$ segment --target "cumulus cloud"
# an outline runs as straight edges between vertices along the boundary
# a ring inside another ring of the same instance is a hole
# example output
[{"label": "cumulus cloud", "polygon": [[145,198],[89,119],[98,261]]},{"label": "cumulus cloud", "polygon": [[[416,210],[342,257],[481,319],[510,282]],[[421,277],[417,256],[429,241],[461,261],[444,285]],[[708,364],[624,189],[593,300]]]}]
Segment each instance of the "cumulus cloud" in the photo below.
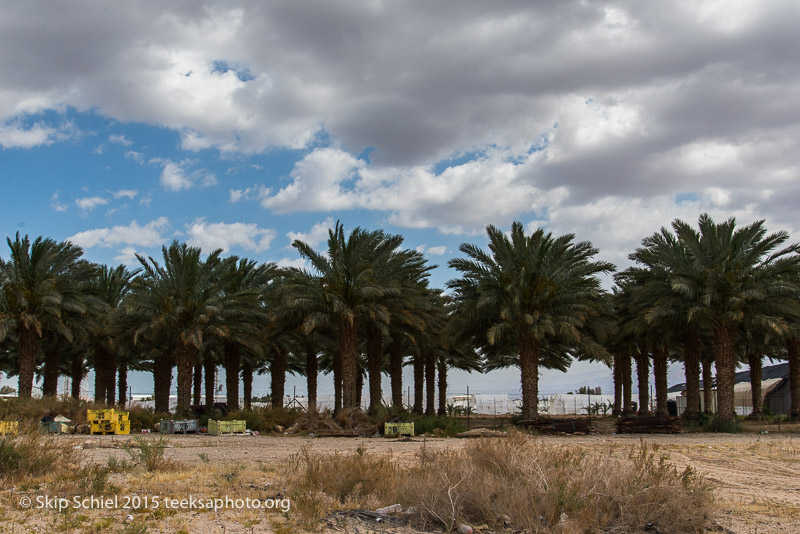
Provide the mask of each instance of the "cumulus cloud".
[{"label": "cumulus cloud", "polygon": [[104,205],[108,203],[108,199],[102,197],[94,196],[92,197],[85,197],[76,199],[75,203],[78,208],[84,212],[88,212],[94,210],[97,206]]},{"label": "cumulus cloud", "polygon": [[100,228],[88,230],[75,234],[67,239],[73,243],[84,248],[101,247],[110,247],[122,244],[143,247],[160,246],[165,240],[163,233],[169,226],[169,220],[165,217],[160,217],[143,226],[139,225],[135,220],[125,226],[116,226],[109,228]]},{"label": "cumulus cloud", "polygon": [[180,162],[176,162],[155,158],[150,162],[164,165],[160,178],[160,184],[166,189],[172,191],[177,191],[189,189],[197,187],[208,187],[216,184],[217,180],[215,175],[203,169],[192,169],[196,162],[189,160],[184,160]]},{"label": "cumulus cloud", "polygon": [[332,217],[329,217],[324,221],[314,224],[308,232],[289,232],[286,234],[289,239],[289,247],[296,239],[304,242],[313,248],[317,248],[321,244],[327,240],[329,235],[329,230],[336,226]]},{"label": "cumulus cloud", "polygon": [[306,260],[302,258],[293,258],[283,257],[275,263],[280,267],[289,268],[295,268],[303,270],[310,270],[310,263]]},{"label": "cumulus cloud", "polygon": [[138,195],[138,191],[134,189],[121,189],[111,193],[115,199],[126,198],[132,200]]},{"label": "cumulus cloud", "polygon": [[108,137],[108,141],[111,143],[118,144],[122,145],[126,147],[130,146],[134,143],[124,135],[117,134],[113,134]]},{"label": "cumulus cloud", "polygon": [[261,228],[255,224],[238,222],[232,223],[209,223],[201,218],[195,220],[192,224],[187,225],[188,243],[193,246],[197,246],[208,252],[217,249],[221,249],[225,252],[230,251],[232,247],[239,247],[247,251],[262,252],[268,249],[276,234],[274,230]]},{"label": "cumulus cloud", "polygon": [[11,124],[0,125],[0,145],[4,148],[20,148],[27,149],[42,145],[49,145],[57,138],[57,130],[53,128],[40,124],[36,124],[28,128],[13,123]]},{"label": "cumulus cloud", "polygon": [[140,164],[144,164],[144,155],[140,152],[132,150],[125,151],[125,157],[136,162]]},{"label": "cumulus cloud", "polygon": [[263,186],[258,185],[242,189],[231,189],[229,192],[229,202],[234,203],[244,200],[251,200],[263,197],[267,191]]},{"label": "cumulus cloud", "polygon": [[429,247],[425,244],[420,244],[422,245],[417,246],[415,250],[423,254],[431,256],[439,256],[444,255],[447,251],[447,246],[435,246]]},{"label": "cumulus cloud", "polygon": [[55,211],[60,212],[65,212],[68,210],[68,206],[60,201],[60,195],[58,191],[55,191],[51,197],[51,206]]},{"label": "cumulus cloud", "polygon": [[[0,143],[5,147],[32,147],[58,139],[54,127],[17,118],[70,106],[120,120],[154,124],[177,131],[183,150],[249,154],[283,147],[307,151],[288,176],[266,184],[270,190],[230,189],[230,201],[257,200],[274,213],[363,209],[379,211],[391,225],[416,228],[434,227],[445,233],[479,233],[488,222],[503,225],[516,218],[572,229],[589,214],[606,219],[598,225],[624,241],[628,227],[612,222],[614,208],[649,217],[648,208],[667,217],[677,209],[693,219],[700,209],[769,216],[775,227],[792,228],[800,191],[800,75],[796,66],[798,3],[785,0],[770,2],[679,1],[666,3],[592,2],[571,1],[519,4],[440,2],[423,6],[394,2],[369,4],[346,0],[322,8],[301,3],[216,4],[200,9],[146,2],[102,12],[91,4],[75,4],[61,14],[51,32],[38,31],[42,19],[33,4],[19,3],[3,6],[4,31],[0,33],[0,63],[15,65],[14,76],[0,80]],[[182,190],[217,181],[215,177],[188,164],[163,160],[161,182],[167,190]],[[678,193],[697,200],[676,203]]]}]

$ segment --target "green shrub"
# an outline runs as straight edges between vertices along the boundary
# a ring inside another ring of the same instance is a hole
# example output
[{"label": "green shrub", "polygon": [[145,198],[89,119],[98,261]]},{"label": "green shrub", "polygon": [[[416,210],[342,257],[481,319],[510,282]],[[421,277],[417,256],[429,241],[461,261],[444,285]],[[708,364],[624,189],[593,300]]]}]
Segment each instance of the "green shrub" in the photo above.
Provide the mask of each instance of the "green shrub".
[{"label": "green shrub", "polygon": [[435,428],[441,429],[444,436],[454,436],[462,432],[466,431],[466,424],[465,420],[458,418],[453,418],[445,416],[417,416],[412,419],[415,426],[414,430],[416,435],[432,433]]},{"label": "green shrub", "polygon": [[285,428],[291,427],[304,412],[298,409],[276,409],[265,407],[260,407],[249,410],[240,410],[229,412],[224,420],[244,420],[248,429],[260,432],[272,432],[277,424]]},{"label": "green shrub", "polygon": [[135,465],[141,466],[148,472],[164,471],[172,468],[173,464],[164,459],[164,452],[169,443],[169,439],[162,436],[149,439],[141,437],[135,438],[135,446],[127,447],[126,452],[128,453]]}]

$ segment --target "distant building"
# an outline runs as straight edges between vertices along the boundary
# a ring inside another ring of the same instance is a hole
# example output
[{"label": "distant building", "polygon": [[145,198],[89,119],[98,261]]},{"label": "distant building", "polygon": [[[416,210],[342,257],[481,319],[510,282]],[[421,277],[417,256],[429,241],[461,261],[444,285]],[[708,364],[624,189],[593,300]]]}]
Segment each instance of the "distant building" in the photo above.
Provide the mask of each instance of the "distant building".
[{"label": "distant building", "polygon": [[[788,362],[776,365],[768,366],[762,368],[762,392],[764,409],[776,414],[788,414],[791,406],[789,380],[789,367]],[[749,415],[752,411],[752,397],[750,379],[750,369],[735,374],[734,382],[734,401],[736,413],[740,415]],[[668,397],[676,399],[677,413],[681,414],[686,408],[686,400],[685,383],[672,386],[668,390]],[[711,407],[712,412],[716,412],[716,384],[715,381],[712,399],[714,403]],[[701,411],[705,410],[703,388],[700,392]]]}]

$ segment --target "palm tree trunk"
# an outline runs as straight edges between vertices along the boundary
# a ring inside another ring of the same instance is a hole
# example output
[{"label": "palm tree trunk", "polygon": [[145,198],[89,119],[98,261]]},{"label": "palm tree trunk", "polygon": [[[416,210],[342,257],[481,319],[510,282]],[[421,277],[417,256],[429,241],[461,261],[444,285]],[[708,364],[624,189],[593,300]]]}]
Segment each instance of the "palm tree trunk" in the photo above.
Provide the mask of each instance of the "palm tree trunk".
[{"label": "palm tree trunk", "polygon": [[200,405],[202,400],[203,370],[203,366],[201,362],[197,362],[194,367],[193,378],[193,405]]},{"label": "palm tree trunk", "polygon": [[382,378],[383,356],[383,337],[382,333],[378,327],[370,323],[367,329],[367,355],[369,379],[369,388],[370,398],[368,410],[370,414],[375,414],[382,404],[382,386],[381,382]]},{"label": "palm tree trunk", "polygon": [[72,385],[71,388],[71,396],[75,399],[80,399],[81,386],[84,373],[83,358],[81,354],[77,351],[75,351],[72,357],[71,376]]},{"label": "palm tree trunk", "polygon": [[306,349],[306,374],[308,401],[308,413],[317,413],[317,389],[318,367],[317,352],[315,348],[309,345]]},{"label": "palm tree trunk", "polygon": [[425,415],[435,415],[435,396],[436,388],[435,377],[436,365],[435,358],[432,351],[428,350],[425,353],[425,372],[426,394],[426,402]]},{"label": "palm tree trunk", "polygon": [[337,350],[333,356],[334,391],[334,415],[338,415],[342,409],[342,388],[341,365],[341,355]]},{"label": "palm tree trunk", "polygon": [[717,326],[713,332],[713,350],[716,364],[717,388],[717,418],[723,421],[730,421],[735,416],[734,393],[735,372],[737,364],[734,342],[734,333],[729,329],[723,326]]},{"label": "palm tree trunk", "polygon": [[751,395],[752,403],[752,410],[751,415],[758,416],[762,414],[763,408],[762,383],[762,359],[761,355],[750,352],[747,356],[750,369]]},{"label": "palm tree trunk", "polygon": [[703,390],[703,400],[704,408],[703,410],[705,414],[712,414],[715,408],[714,399],[712,368],[712,360],[709,358],[702,358]]},{"label": "palm tree trunk", "polygon": [[621,363],[622,363],[623,384],[622,391],[623,395],[622,404],[622,415],[628,415],[633,412],[632,405],[632,359],[629,353],[625,353],[622,357]]},{"label": "palm tree trunk", "polygon": [[98,403],[104,403],[106,400],[106,394],[107,380],[106,376],[107,372],[107,362],[109,358],[108,352],[102,344],[103,343],[95,343],[94,352],[95,382],[94,401]]},{"label": "palm tree trunk", "polygon": [[272,408],[284,408],[285,381],[288,359],[288,353],[284,348],[280,348],[274,351],[274,358],[270,369],[271,389],[271,396]]},{"label": "palm tree trunk", "polygon": [[424,376],[424,360],[420,354],[415,354],[413,358],[414,397],[413,413],[419,414],[423,413]]},{"label": "palm tree trunk", "polygon": [[360,408],[362,405],[362,398],[364,382],[364,373],[360,368],[357,375],[356,392],[356,405]]},{"label": "palm tree trunk", "polygon": [[538,418],[538,383],[539,349],[538,345],[533,339],[522,337],[519,348],[520,354],[521,388],[522,394],[522,420],[533,420]]},{"label": "palm tree trunk", "polygon": [[35,330],[18,324],[18,341],[19,377],[18,394],[19,398],[31,398],[38,341]]},{"label": "palm tree trunk", "polygon": [[57,396],[60,361],[60,349],[57,340],[52,339],[50,343],[46,343],[45,348],[45,352],[43,390],[43,396],[49,397],[53,397]]},{"label": "palm tree trunk", "polygon": [[394,337],[389,348],[391,388],[392,394],[392,404],[395,410],[403,410],[403,405],[402,390],[403,386],[402,369],[403,365],[402,344],[399,337]]},{"label": "palm tree trunk", "polygon": [[176,352],[177,380],[178,384],[177,393],[177,404],[176,413],[183,414],[188,413],[190,409],[192,389],[192,378],[195,361],[196,348],[186,343],[180,342],[177,347]]},{"label": "palm tree trunk", "polygon": [[622,381],[623,383],[621,363],[622,357],[619,353],[615,352],[613,355],[613,370],[614,392],[614,402],[612,411],[612,415],[619,415],[622,410]]},{"label": "palm tree trunk", "polygon": [[116,375],[117,367],[115,354],[109,352],[104,362],[104,367],[103,386],[105,393],[105,401],[108,406],[113,406],[116,402]]},{"label": "palm tree trunk", "polygon": [[790,418],[794,421],[800,420],[800,339],[794,337],[787,340],[787,357],[789,365],[790,397],[791,396]]},{"label": "palm tree trunk", "polygon": [[226,343],[224,347],[224,360],[226,376],[226,401],[228,410],[233,411],[239,409],[239,371],[241,366],[240,357],[240,353],[238,345],[231,343]]},{"label": "palm tree trunk", "polygon": [[213,356],[210,351],[205,353],[204,364],[205,398],[205,404],[208,408],[214,405],[215,397],[215,386],[216,364]]},{"label": "palm tree trunk", "polygon": [[172,380],[173,356],[171,352],[165,352],[155,358],[153,366],[155,407],[154,410],[157,413],[168,413],[170,405],[170,393]]},{"label": "palm tree trunk", "polygon": [[438,415],[443,416],[447,415],[446,404],[447,380],[447,364],[444,359],[440,359],[438,365],[438,388],[439,392],[438,407]]},{"label": "palm tree trunk", "polygon": [[127,403],[127,387],[128,389],[127,380],[128,368],[127,364],[123,362],[119,364],[118,371],[119,376],[118,383],[118,403],[121,407],[125,407]]},{"label": "palm tree trunk", "polygon": [[650,413],[649,406],[649,358],[647,353],[642,349],[636,357],[637,367],[638,389],[639,407],[638,414],[643,415],[647,415]]},{"label": "palm tree trunk", "polygon": [[694,420],[699,416],[700,410],[700,371],[701,341],[697,333],[692,330],[685,335],[684,340],[684,346],[683,350],[686,384],[686,407],[682,417],[690,420]]},{"label": "palm tree trunk", "polygon": [[340,345],[341,367],[342,391],[342,403],[344,409],[359,407],[357,382],[359,373],[357,357],[357,330],[354,324],[344,317],[340,323]]},{"label": "palm tree trunk", "polygon": [[653,369],[655,380],[656,406],[655,415],[665,416],[669,414],[667,404],[668,396],[667,392],[668,386],[667,374],[668,368],[667,351],[663,348],[658,348],[653,351]]},{"label": "palm tree trunk", "polygon": [[252,363],[246,360],[242,364],[243,393],[244,395],[244,410],[252,410],[252,392],[253,374],[254,372]]}]

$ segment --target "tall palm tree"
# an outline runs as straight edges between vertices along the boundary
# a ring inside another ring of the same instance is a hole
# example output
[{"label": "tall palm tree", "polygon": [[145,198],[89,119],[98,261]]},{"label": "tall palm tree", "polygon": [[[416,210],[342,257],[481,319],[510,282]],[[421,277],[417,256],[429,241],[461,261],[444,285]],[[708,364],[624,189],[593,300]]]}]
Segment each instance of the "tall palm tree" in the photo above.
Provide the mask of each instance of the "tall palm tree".
[{"label": "tall palm tree", "polygon": [[538,417],[538,371],[541,354],[557,348],[601,355],[605,350],[584,332],[591,317],[599,313],[603,293],[597,274],[613,272],[614,266],[610,263],[591,260],[598,251],[588,242],[573,243],[574,234],[556,237],[540,228],[527,237],[521,222],[513,222],[509,237],[493,225],[487,227],[490,254],[471,244],[462,244],[460,250],[469,257],[453,259],[448,264],[464,275],[459,279],[452,280],[447,284],[454,292],[455,299],[474,309],[477,322],[489,326],[484,331],[487,345],[516,347],[522,378],[523,418],[532,419]]},{"label": "tall palm tree", "polygon": [[688,312],[691,321],[701,325],[711,331],[712,349],[717,371],[718,417],[722,420],[729,420],[735,415],[734,398],[734,375],[738,363],[737,348],[744,325],[756,326],[776,336],[787,336],[790,332],[786,317],[790,314],[797,314],[800,303],[797,299],[797,274],[800,267],[799,248],[796,244],[780,248],[790,237],[783,231],[767,235],[763,219],[738,229],[734,218],[716,224],[708,214],[702,214],[699,219],[697,230],[681,220],[674,221],[672,227],[681,243],[687,250],[693,264],[691,270],[674,272],[671,278],[673,290],[685,296],[693,304]]},{"label": "tall palm tree", "polygon": [[133,313],[139,318],[142,325],[136,332],[136,336],[162,336],[169,346],[174,347],[174,356],[178,374],[178,389],[177,410],[181,413],[187,412],[190,406],[193,370],[206,336],[213,335],[223,339],[229,337],[223,323],[224,309],[232,299],[226,298],[221,288],[224,284],[223,278],[227,273],[221,269],[220,249],[211,252],[205,260],[201,260],[201,249],[175,241],[168,247],[162,247],[163,266],[151,257],[137,256],[142,267],[142,290],[135,302]]},{"label": "tall palm tree", "polygon": [[139,270],[130,271],[123,264],[113,268],[103,265],[98,270],[93,278],[86,284],[85,293],[99,303],[93,316],[94,326],[92,336],[95,365],[95,401],[114,404],[116,393],[116,378],[119,348],[125,322],[120,306],[130,290],[133,278],[138,275]]},{"label": "tall palm tree", "polygon": [[355,229],[346,237],[342,226],[338,221],[334,229],[329,230],[328,248],[325,254],[316,253],[307,243],[297,240],[292,243],[300,255],[311,263],[314,273],[303,273],[292,278],[292,305],[305,311],[304,328],[308,334],[319,328],[336,329],[338,340],[338,350],[335,355],[340,359],[342,386],[342,400],[344,408],[357,408],[359,404],[358,382],[359,326],[369,321],[389,322],[388,311],[381,301],[385,296],[393,291],[380,282],[375,270],[375,265],[370,259],[390,254],[403,241],[395,236],[388,236],[379,230],[370,232],[360,228]]},{"label": "tall palm tree", "polygon": [[[14,240],[6,239],[11,253],[8,260],[0,260],[0,343],[13,332],[17,342],[17,352],[19,363],[19,397],[26,398],[31,397],[37,352],[41,349],[41,340],[46,330],[53,331],[70,340],[72,335],[62,315],[65,310],[79,313],[83,311],[81,304],[69,298],[65,299],[65,278],[80,259],[83,250],[68,242],[58,242],[40,237],[31,242],[28,236],[22,237],[17,233]],[[50,365],[57,375],[58,361]]]}]

